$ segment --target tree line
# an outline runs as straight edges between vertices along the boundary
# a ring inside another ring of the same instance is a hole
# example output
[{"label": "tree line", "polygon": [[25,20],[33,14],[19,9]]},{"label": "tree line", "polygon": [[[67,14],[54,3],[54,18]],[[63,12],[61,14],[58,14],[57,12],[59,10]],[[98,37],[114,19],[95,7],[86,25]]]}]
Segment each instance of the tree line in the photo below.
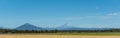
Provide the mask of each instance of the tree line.
[{"label": "tree line", "polygon": [[70,33],[72,33],[77,32],[75,33],[88,32],[120,32],[120,29],[116,29],[114,28],[106,30],[56,30],[58,29],[52,30],[22,30],[10,29],[6,29],[0,28],[0,34],[9,33],[67,33],[65,32]]}]

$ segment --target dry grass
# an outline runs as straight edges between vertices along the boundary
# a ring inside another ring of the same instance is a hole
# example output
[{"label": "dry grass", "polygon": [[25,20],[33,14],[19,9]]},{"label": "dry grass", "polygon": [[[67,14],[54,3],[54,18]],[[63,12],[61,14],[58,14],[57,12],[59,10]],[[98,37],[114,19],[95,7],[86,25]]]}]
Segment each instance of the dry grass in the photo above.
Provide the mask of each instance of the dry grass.
[{"label": "dry grass", "polygon": [[95,36],[83,35],[17,35],[13,34],[15,35],[7,34],[2,34],[1,36],[0,34],[0,38],[120,38],[120,36]]}]

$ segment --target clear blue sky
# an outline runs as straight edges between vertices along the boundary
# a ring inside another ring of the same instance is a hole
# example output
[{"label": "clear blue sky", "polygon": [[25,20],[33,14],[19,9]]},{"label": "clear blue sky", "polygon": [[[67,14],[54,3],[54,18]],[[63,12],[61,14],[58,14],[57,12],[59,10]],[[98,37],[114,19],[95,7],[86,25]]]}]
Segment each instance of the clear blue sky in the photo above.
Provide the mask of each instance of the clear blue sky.
[{"label": "clear blue sky", "polygon": [[103,28],[107,27],[108,28],[113,28],[111,27],[116,28],[114,27],[119,28],[120,26],[120,0],[0,0],[0,27],[14,28],[19,26],[25,23],[29,23],[32,24],[36,26],[43,27],[55,27],[60,26],[65,23],[68,23],[69,26],[84,27],[94,27]]}]

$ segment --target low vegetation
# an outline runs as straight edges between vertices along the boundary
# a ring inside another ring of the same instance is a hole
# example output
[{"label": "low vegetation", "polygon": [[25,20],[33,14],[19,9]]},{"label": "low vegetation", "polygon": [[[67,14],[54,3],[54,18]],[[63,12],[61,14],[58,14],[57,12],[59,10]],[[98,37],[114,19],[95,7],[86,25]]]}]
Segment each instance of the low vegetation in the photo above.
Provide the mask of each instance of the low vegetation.
[{"label": "low vegetation", "polygon": [[2,32],[5,33],[11,32],[12,33],[56,33],[60,32],[63,33],[61,32],[65,33],[63,32],[67,33],[65,32],[70,33],[74,33],[75,31],[75,33],[88,32],[120,32],[120,29],[115,29],[103,30],[56,30],[58,29],[54,30],[21,30],[9,29],[0,29],[1,34]]},{"label": "low vegetation", "polygon": [[120,29],[116,29],[102,30],[56,30],[58,29],[54,30],[20,30],[10,29],[6,29],[0,28],[0,34],[51,34],[64,35],[120,35]]}]

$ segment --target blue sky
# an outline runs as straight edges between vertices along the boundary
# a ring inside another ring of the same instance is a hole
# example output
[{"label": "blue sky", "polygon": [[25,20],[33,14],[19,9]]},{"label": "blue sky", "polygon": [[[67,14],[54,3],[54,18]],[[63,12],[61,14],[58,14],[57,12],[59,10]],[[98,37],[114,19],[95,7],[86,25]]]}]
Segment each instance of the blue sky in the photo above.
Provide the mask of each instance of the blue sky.
[{"label": "blue sky", "polygon": [[29,23],[35,25],[35,26],[44,27],[57,27],[62,25],[63,24],[68,23],[69,26],[84,27],[90,28],[94,27],[99,28],[120,28],[120,0],[0,0],[0,27],[14,28],[19,26],[25,23]]}]

